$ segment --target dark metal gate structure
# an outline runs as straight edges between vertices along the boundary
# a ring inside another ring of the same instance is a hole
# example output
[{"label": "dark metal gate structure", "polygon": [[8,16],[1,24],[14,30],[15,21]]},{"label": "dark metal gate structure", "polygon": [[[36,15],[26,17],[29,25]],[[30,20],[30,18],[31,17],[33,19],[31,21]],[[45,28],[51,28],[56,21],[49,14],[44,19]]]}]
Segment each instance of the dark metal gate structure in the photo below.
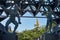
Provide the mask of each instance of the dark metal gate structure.
[{"label": "dark metal gate structure", "polygon": [[[15,37],[16,39],[16,35],[15,32],[17,28],[16,26],[15,29],[13,32],[14,33],[10,33],[6,30],[8,30],[8,24],[11,22],[13,22],[17,27],[18,25],[14,19],[16,16],[19,18],[18,20],[21,25],[20,18],[21,17],[34,18],[47,18],[46,31],[47,31],[49,23],[50,25],[50,33],[47,32],[43,35],[42,39],[43,38],[45,38],[41,40],[59,40],[60,36],[57,35],[60,35],[59,32],[60,32],[60,28],[58,28],[60,24],[60,0],[0,0],[0,22],[4,20],[5,19],[8,17],[10,17],[9,21],[7,22],[5,27],[0,23],[0,39],[1,40],[16,40]],[[51,32],[52,26],[52,22],[55,21],[56,23],[56,27],[52,29],[54,30],[52,31]],[[40,16],[36,17],[36,16],[39,12],[43,15],[41,16],[46,15],[46,17],[38,17]],[[28,12],[33,16],[22,16],[27,12]],[[2,15],[1,15],[4,11],[6,14],[6,16]],[[58,36],[58,38],[56,37],[54,36]],[[52,37],[55,39],[50,38]],[[43,36],[45,35],[47,35],[47,36]],[[53,34],[54,34],[54,35],[53,36]],[[7,35],[7,36],[6,37],[6,35]],[[49,35],[50,35],[50,36],[49,37]],[[47,37],[47,38],[46,39],[46,37]],[[13,38],[14,39],[12,39],[12,38]]]}]

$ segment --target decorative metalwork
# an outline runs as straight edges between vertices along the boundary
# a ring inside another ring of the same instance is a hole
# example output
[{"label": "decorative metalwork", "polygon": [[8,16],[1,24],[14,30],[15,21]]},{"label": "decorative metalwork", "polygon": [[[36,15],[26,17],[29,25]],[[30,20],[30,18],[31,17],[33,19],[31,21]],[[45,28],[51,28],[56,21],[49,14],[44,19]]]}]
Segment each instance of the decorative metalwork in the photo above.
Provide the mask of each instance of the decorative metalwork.
[{"label": "decorative metalwork", "polygon": [[[49,13],[51,15],[52,19],[53,20],[52,14],[54,17],[56,19],[58,15],[58,19],[60,15],[59,14],[60,13],[60,1],[59,0],[47,0],[47,1],[46,0],[18,0],[16,1],[16,0],[0,0],[0,6],[2,9],[0,9],[0,16],[4,10],[7,15],[6,17],[2,18],[2,21],[4,18],[8,17],[8,15],[10,15],[11,13],[12,15],[19,14],[19,15],[22,15],[20,17],[25,17],[23,16],[27,11],[30,12],[33,15],[33,17],[36,17],[36,16],[38,12],[44,12],[40,14],[43,14],[44,15],[44,14],[47,14],[46,18],[50,19]],[[12,11],[14,9],[15,11],[14,12]],[[47,25],[51,22],[49,22]],[[14,14],[12,14],[13,12]],[[7,11],[10,10],[10,11]],[[11,12],[10,11],[11,11]],[[27,16],[26,16],[27,17]],[[48,16],[49,16],[49,17]],[[43,17],[42,17],[43,18]],[[12,18],[11,19],[12,19]],[[52,22],[51,23],[52,23]]]},{"label": "decorative metalwork", "polygon": [[[10,17],[11,17],[11,15],[15,15],[15,14],[22,15],[20,17],[29,17],[29,18],[34,18],[35,16],[36,18],[40,18],[40,17],[36,17],[36,16],[38,12],[41,12],[42,15],[44,15],[47,14],[47,16],[46,17],[42,17],[42,18],[47,18],[47,21],[49,19],[51,20],[52,19],[53,20],[53,18],[55,18],[56,19],[57,17],[58,16],[59,19],[59,16],[60,16],[59,12],[60,13],[60,1],[59,0],[47,0],[47,1],[46,0],[17,0],[17,1],[16,0],[0,0],[0,7],[2,8],[0,9],[0,16],[2,14],[2,12],[4,12],[5,11],[6,14],[7,14],[7,16],[5,17],[3,16],[3,18],[0,17],[1,20],[4,20],[5,18],[8,17],[8,15],[10,15]],[[33,15],[33,17],[30,17],[30,16],[23,16],[26,12],[30,12]],[[54,17],[52,17],[52,14]],[[14,18],[11,18],[10,20]],[[13,12],[14,14],[12,14]],[[51,15],[50,17],[49,15]],[[10,11],[7,11],[10,10]],[[47,25],[49,24],[50,22]],[[52,22],[51,23],[52,24]],[[13,9],[14,9],[14,10]],[[11,15],[10,15],[11,14]],[[13,16],[14,17],[14,16]],[[48,16],[49,16],[49,17]],[[51,18],[52,17],[52,18]],[[50,18],[51,18],[51,19]],[[47,26],[46,27],[47,27]]]},{"label": "decorative metalwork", "polygon": [[[20,21],[19,17],[35,18],[47,18],[46,31],[47,31],[49,23],[50,25],[50,31],[52,26],[52,21],[55,21],[58,25],[60,23],[59,19],[60,21],[60,0],[0,0],[0,22],[4,20],[5,18],[9,17],[10,14],[10,18],[8,22],[7,20],[6,26],[7,25],[5,28],[6,28],[7,31],[8,29],[8,27],[7,26],[8,26],[10,22],[13,22],[15,25],[19,25],[18,24],[15,20],[14,18],[17,16],[18,17],[19,21],[18,19],[19,22],[20,24],[21,22],[20,23],[19,19]],[[36,16],[39,12],[43,15],[41,16],[46,15],[46,17],[36,17]],[[23,16],[26,12],[30,12],[30,14],[34,15],[32,16]],[[7,16],[3,16],[5,15],[1,16],[2,12],[4,12],[8,15]],[[14,31],[14,33],[17,28],[17,26],[16,27]],[[14,21],[11,21],[12,19]],[[8,10],[9,10],[9,11],[8,12]],[[52,15],[53,15],[53,16],[52,17]]]}]

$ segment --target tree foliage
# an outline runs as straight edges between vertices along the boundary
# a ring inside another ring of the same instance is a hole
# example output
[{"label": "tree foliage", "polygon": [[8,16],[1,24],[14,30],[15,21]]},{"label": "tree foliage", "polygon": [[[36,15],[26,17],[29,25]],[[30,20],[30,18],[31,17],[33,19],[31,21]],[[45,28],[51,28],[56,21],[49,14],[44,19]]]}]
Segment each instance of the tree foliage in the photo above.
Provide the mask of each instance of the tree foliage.
[{"label": "tree foliage", "polygon": [[[31,30],[26,30],[22,32],[18,33],[17,32],[18,38],[18,40],[35,40],[39,37],[43,35],[45,32],[45,26],[40,26],[42,27],[38,27],[38,29],[35,28]],[[54,27],[56,24],[54,21],[52,25]],[[49,28],[48,29],[49,31]]]},{"label": "tree foliage", "polygon": [[26,30],[22,32],[17,34],[18,36],[18,40],[35,40],[45,32],[45,27],[40,27],[37,29],[35,28],[31,30]]}]

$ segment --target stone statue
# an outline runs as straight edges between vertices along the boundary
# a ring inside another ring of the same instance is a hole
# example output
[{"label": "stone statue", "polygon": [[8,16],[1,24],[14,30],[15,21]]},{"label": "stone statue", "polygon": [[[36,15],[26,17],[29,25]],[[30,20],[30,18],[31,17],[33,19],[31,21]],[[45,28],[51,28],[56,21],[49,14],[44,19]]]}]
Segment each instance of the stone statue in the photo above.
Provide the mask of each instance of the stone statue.
[{"label": "stone statue", "polygon": [[[9,20],[6,22],[6,26],[5,27],[6,31],[8,31],[8,26],[11,22],[16,25],[15,26],[13,33],[14,32],[15,32],[18,26],[18,23],[20,24],[21,24],[19,14],[18,8],[19,9],[17,5],[15,5],[8,10],[7,11],[9,12],[10,16]],[[18,22],[17,21],[16,22],[15,17],[18,17]]]},{"label": "stone statue", "polygon": [[[48,27],[49,26],[49,30],[51,30],[51,27],[52,27],[52,21],[54,21],[52,20],[52,16],[51,13],[50,13],[47,15],[47,25],[46,25],[46,31],[47,31]],[[50,26],[49,25],[50,25]]]},{"label": "stone statue", "polygon": [[[48,12],[47,12],[47,24],[46,24],[46,31],[47,31],[48,27],[49,26],[49,29],[51,33],[51,28],[52,28],[52,21],[53,21],[52,14],[53,14],[52,9],[48,7]],[[50,26],[49,26],[50,25]]]}]

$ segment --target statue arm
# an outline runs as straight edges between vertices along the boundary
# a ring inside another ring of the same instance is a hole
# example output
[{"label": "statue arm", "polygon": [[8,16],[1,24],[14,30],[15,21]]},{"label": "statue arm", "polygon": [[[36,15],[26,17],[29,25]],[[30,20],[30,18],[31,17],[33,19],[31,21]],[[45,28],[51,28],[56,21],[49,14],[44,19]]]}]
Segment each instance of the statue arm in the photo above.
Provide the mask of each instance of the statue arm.
[{"label": "statue arm", "polygon": [[18,15],[18,23],[21,24],[20,19],[19,13]]}]

